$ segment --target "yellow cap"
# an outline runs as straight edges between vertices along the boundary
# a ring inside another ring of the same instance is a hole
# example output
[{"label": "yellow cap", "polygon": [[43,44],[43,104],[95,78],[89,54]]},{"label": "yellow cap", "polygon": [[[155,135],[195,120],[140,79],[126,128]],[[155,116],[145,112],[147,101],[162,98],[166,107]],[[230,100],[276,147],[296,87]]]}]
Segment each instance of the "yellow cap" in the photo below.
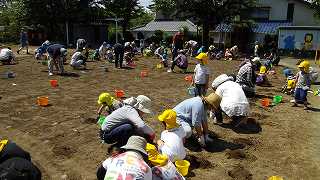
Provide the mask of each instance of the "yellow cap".
[{"label": "yellow cap", "polygon": [[207,64],[208,62],[208,55],[205,53],[201,53],[195,58],[204,64]]},{"label": "yellow cap", "polygon": [[264,74],[268,71],[267,70],[266,66],[261,66],[260,69],[260,74]]},{"label": "yellow cap", "polygon": [[146,150],[148,154],[148,160],[155,166],[165,166],[168,162],[168,156],[166,155],[160,154],[155,146],[151,144],[147,143],[146,148]]},{"label": "yellow cap", "polygon": [[165,110],[162,114],[158,116],[158,120],[165,123],[166,124],[166,128],[168,129],[172,129],[178,127],[178,125],[176,121],[176,115],[177,115],[175,111],[171,109],[167,110]]},{"label": "yellow cap", "polygon": [[269,180],[283,180],[283,178],[279,176],[272,176],[267,179]]},{"label": "yellow cap", "polygon": [[106,104],[108,105],[106,106],[111,106],[114,100],[114,98],[108,93],[103,93],[99,95],[98,104],[100,105],[105,103]]},{"label": "yellow cap", "polygon": [[310,66],[310,62],[306,60],[305,60],[301,62],[298,67],[301,68],[303,68],[305,72],[309,71]]}]

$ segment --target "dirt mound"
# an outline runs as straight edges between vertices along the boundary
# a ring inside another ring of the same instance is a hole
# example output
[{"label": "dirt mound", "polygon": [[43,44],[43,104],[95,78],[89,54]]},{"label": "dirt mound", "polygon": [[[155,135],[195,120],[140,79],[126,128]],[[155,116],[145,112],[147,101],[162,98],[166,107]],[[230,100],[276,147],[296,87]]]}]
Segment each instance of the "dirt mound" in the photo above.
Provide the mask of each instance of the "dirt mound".
[{"label": "dirt mound", "polygon": [[227,150],[226,155],[228,159],[245,159],[247,157],[245,152],[243,151],[245,150],[238,149],[236,150]]},{"label": "dirt mound", "polygon": [[253,178],[252,179],[252,174],[242,166],[240,165],[238,165],[230,171],[228,171],[228,175],[234,179],[239,180],[252,180]]},{"label": "dirt mound", "polygon": [[190,162],[190,168],[193,169],[205,169],[214,168],[215,166],[215,165],[211,163],[211,162],[206,159],[202,157],[198,157],[193,155],[188,155],[185,159]]},{"label": "dirt mound", "polygon": [[83,123],[88,124],[96,124],[97,122],[97,120],[93,118],[86,118],[82,120]]},{"label": "dirt mound", "polygon": [[68,146],[64,145],[56,145],[52,150],[52,151],[56,156],[60,156],[70,158],[73,154],[77,152],[77,150]]}]

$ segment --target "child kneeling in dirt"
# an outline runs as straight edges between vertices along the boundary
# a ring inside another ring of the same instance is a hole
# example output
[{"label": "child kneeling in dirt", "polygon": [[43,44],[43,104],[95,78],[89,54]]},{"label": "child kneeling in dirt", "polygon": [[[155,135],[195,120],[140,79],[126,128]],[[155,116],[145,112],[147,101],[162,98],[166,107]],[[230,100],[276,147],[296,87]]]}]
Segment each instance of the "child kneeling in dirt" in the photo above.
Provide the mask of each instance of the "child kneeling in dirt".
[{"label": "child kneeling in dirt", "polygon": [[148,154],[148,159],[151,165],[152,171],[152,180],[174,180],[183,180],[185,179],[177,170],[175,166],[172,161],[171,162],[167,155],[159,153],[159,152],[155,146],[151,144],[148,143],[146,146],[146,150]]},{"label": "child kneeling in dirt", "polygon": [[307,96],[308,90],[309,90],[311,86],[311,82],[310,78],[309,69],[310,65],[309,61],[308,61],[304,60],[306,61],[301,62],[298,67],[299,67],[300,71],[297,73],[296,78],[295,98],[293,107],[299,106],[297,105],[300,104],[304,104],[305,108],[303,109],[307,110],[309,109],[308,107]]},{"label": "child kneeling in dirt", "polygon": [[80,69],[83,65],[84,70],[86,67],[86,57],[83,56],[81,51],[78,51],[76,52],[72,55],[70,63],[71,67],[73,67],[75,69]]},{"label": "child kneeling in dirt", "polygon": [[15,57],[10,47],[6,48],[1,49],[0,54],[0,62],[2,62],[4,64],[14,64],[15,62]]},{"label": "child kneeling in dirt", "polygon": [[267,70],[266,66],[261,66],[260,69],[259,74],[257,76],[256,80],[256,84],[259,86],[267,85],[268,83],[267,74]]},{"label": "child kneeling in dirt", "polygon": [[114,98],[108,93],[102,93],[99,95],[98,102],[98,103],[100,106],[97,112],[99,118],[102,113],[102,112],[104,108],[107,113],[107,115],[112,113],[115,110],[123,106],[123,103],[119,101]]},{"label": "child kneeling in dirt", "polygon": [[174,110],[168,109],[170,110],[165,110],[159,117],[158,115],[158,120],[164,124],[166,130],[161,133],[161,138],[157,142],[158,147],[160,152],[163,154],[168,156],[171,162],[174,162],[178,160],[182,160],[185,158],[186,154],[185,148],[183,144],[184,139],[186,136],[186,134],[181,126],[176,122],[176,118],[177,114]]}]

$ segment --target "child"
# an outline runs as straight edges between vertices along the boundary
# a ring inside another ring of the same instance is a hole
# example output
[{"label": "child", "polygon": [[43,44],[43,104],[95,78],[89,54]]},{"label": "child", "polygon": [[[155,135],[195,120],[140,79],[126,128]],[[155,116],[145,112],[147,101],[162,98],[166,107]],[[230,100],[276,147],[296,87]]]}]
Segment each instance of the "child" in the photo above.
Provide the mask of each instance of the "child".
[{"label": "child", "polygon": [[267,75],[266,77],[267,70],[266,66],[261,66],[260,69],[260,71],[258,75],[257,74],[256,83],[258,85],[262,85],[267,83]]},{"label": "child", "polygon": [[37,60],[41,60],[46,52],[48,47],[49,47],[51,43],[49,42],[51,41],[46,40],[42,45],[35,50],[35,59]]},{"label": "child", "polygon": [[193,82],[196,88],[196,92],[195,96],[205,96],[206,94],[207,88],[208,90],[209,76],[210,72],[208,67],[206,65],[208,62],[208,57],[206,53],[200,53],[196,58],[199,62],[199,64],[197,64],[194,70],[194,82]]},{"label": "child", "polygon": [[100,47],[98,51],[99,51],[99,54],[100,58],[104,59],[104,61],[107,57],[106,56],[107,51],[110,47],[110,45],[108,46],[109,45],[105,42],[103,42],[103,43]]},{"label": "child", "polygon": [[98,103],[100,106],[97,112],[99,118],[102,113],[102,112],[105,107],[105,111],[109,114],[110,114],[115,110],[121,107],[122,107],[122,103],[119,101],[115,99],[108,93],[103,93],[99,95]]},{"label": "child", "polygon": [[310,88],[311,84],[309,70],[310,65],[309,61],[304,60],[306,61],[301,62],[298,67],[299,67],[300,71],[297,73],[296,78],[295,98],[293,107],[295,107],[298,105],[296,104],[301,104],[303,103],[305,107],[305,108],[303,109],[308,110],[307,93]]},{"label": "child", "polygon": [[185,148],[183,144],[184,139],[186,135],[182,127],[179,126],[176,121],[176,113],[175,111],[170,109],[171,110],[165,110],[159,117],[158,115],[158,120],[164,124],[166,130],[161,133],[161,138],[157,142],[158,147],[160,152],[163,154],[168,156],[171,162],[174,162],[178,160],[182,160],[185,158],[186,154]]},{"label": "child", "polygon": [[169,160],[167,155],[160,154],[157,149],[154,145],[148,143],[146,146],[146,150],[148,154],[148,159],[152,166],[152,179],[155,180],[164,180],[162,179],[171,180],[184,180],[184,178],[177,170],[174,164]]}]

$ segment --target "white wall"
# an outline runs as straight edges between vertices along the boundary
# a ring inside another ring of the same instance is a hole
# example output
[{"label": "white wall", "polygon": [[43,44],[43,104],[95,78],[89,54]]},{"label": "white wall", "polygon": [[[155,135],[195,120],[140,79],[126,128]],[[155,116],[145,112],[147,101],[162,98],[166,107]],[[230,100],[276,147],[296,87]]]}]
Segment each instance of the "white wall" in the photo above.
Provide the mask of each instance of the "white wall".
[{"label": "white wall", "polygon": [[298,26],[311,26],[320,25],[320,21],[315,18],[314,17],[314,10],[309,8],[303,3],[293,0],[257,0],[259,6],[264,7],[271,7],[269,20],[287,20],[287,15],[288,3],[294,3],[295,5],[293,21],[293,25]]}]

